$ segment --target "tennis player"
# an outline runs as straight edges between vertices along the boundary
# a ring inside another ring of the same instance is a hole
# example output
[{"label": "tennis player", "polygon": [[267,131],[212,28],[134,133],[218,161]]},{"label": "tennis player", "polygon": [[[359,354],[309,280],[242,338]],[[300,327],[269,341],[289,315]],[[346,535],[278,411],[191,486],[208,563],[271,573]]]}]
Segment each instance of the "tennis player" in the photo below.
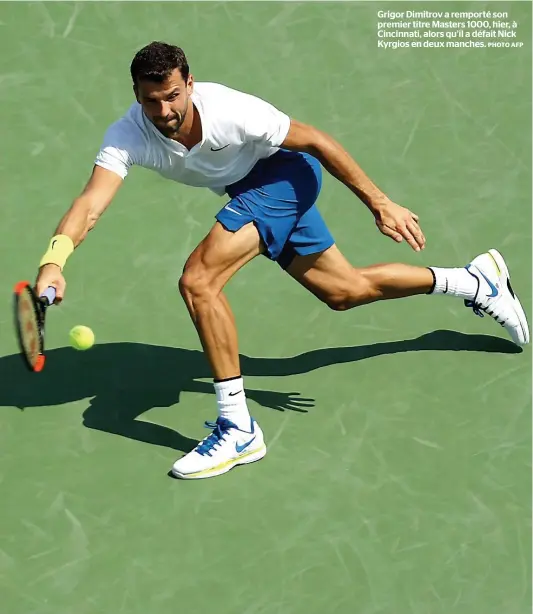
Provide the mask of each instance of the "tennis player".
[{"label": "tennis player", "polygon": [[156,41],[137,52],[130,66],[135,101],[124,115],[108,127],[86,186],[62,217],[40,263],[36,289],[40,294],[50,285],[57,287],[57,303],[64,298],[65,282],[62,272],[67,259],[86,237],[107,208],[133,166],[142,166],[178,183],[210,189],[226,199],[210,230],[186,261],[178,284],[212,371],[218,409],[216,422],[206,424],[212,431],[196,448],[173,463],[174,476],[190,479],[211,477],[229,471],[233,466],[260,460],[267,450],[261,426],[249,414],[239,360],[237,333],[232,311],[222,290],[235,273],[259,254],[271,260],[333,310],[342,311],[377,301],[420,295],[446,295],[459,298],[480,317],[487,313],[503,326],[516,344],[529,343],[529,332],[525,314],[510,284],[508,267],[496,249],[479,255],[464,267],[452,268],[413,266],[397,263],[354,268],[339,250],[316,205],[321,189],[323,168],[342,183],[367,207],[379,231],[398,243],[405,242],[416,252],[423,250],[426,241],[416,214],[390,200],[368,177],[335,139],[315,127],[300,122],[260,98],[213,82],[195,82],[182,48]]}]

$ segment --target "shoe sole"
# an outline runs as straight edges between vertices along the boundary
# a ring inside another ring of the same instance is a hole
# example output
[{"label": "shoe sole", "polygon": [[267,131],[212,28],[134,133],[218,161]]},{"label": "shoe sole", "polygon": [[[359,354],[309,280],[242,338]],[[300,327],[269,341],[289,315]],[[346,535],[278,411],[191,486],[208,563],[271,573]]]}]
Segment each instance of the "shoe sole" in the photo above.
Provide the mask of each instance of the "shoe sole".
[{"label": "shoe sole", "polygon": [[524,341],[516,339],[512,339],[519,345],[527,345],[529,342],[529,328],[526,316],[517,295],[512,288],[510,274],[508,268],[502,255],[495,249],[491,249],[487,252],[493,260],[501,276],[505,276],[505,289],[509,294],[513,304],[515,313],[518,319],[523,336]]},{"label": "shoe sole", "polygon": [[234,459],[225,462],[211,469],[208,469],[198,472],[186,474],[181,473],[172,468],[171,472],[174,477],[181,479],[202,479],[217,476],[226,473],[236,466],[243,464],[248,464],[262,459],[266,454],[266,445],[263,444],[260,448],[256,449]]}]

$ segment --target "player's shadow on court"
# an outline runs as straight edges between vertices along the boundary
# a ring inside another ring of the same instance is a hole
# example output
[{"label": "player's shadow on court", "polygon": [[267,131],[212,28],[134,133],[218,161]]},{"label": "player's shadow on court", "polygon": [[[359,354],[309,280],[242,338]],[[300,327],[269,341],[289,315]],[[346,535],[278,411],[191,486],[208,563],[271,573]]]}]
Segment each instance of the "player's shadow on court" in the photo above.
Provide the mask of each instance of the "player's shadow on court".
[{"label": "player's shadow on court", "polygon": [[[30,374],[25,368],[19,355],[12,355],[0,358],[0,406],[13,406],[21,409],[57,405],[91,397],[90,406],[83,412],[83,424],[87,427],[149,443],[188,452],[197,444],[197,440],[188,438],[169,428],[135,419],[153,407],[169,407],[179,402],[181,391],[213,393],[210,370],[201,351],[132,343],[97,344],[89,352],[77,352],[69,347],[48,351],[46,368],[39,374]],[[467,335],[450,331],[435,331],[415,339],[348,347],[324,348],[285,358],[259,358],[240,356],[243,376],[282,377],[305,373],[331,365],[358,361],[383,355],[420,351],[473,351],[477,352],[520,353],[521,348],[504,339],[483,335]],[[313,399],[302,398],[299,394],[261,390],[246,388],[247,397],[266,407],[281,411],[289,410],[303,412],[314,405]],[[208,377],[208,382],[195,381]]]}]

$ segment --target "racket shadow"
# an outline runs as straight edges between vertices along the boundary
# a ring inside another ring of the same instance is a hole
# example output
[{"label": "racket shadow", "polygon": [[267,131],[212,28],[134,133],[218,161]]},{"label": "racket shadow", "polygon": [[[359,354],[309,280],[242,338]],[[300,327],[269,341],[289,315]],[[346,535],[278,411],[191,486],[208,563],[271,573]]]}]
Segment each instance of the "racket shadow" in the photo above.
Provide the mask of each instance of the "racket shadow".
[{"label": "racket shadow", "polygon": [[[126,437],[151,444],[189,452],[198,442],[164,426],[137,420],[140,415],[154,407],[170,407],[180,402],[181,391],[214,394],[212,383],[195,380],[211,378],[210,368],[201,351],[134,343],[96,344],[89,352],[77,352],[69,348],[60,348],[47,351],[47,365],[41,374],[33,374],[26,371],[19,355],[0,357],[0,406],[12,406],[22,409],[57,405],[90,398],[90,404],[83,414],[83,423],[86,427]],[[519,353],[523,350],[507,340],[485,335],[467,335],[450,331],[436,331],[415,339],[347,347],[323,348],[286,358],[260,358],[241,355],[241,363],[243,376],[282,377],[305,373],[336,364],[358,361],[383,355],[417,351],[467,351],[509,353]],[[302,397],[298,392],[290,393],[246,388],[247,397],[264,406],[279,411],[307,412],[314,404],[314,399]]]}]

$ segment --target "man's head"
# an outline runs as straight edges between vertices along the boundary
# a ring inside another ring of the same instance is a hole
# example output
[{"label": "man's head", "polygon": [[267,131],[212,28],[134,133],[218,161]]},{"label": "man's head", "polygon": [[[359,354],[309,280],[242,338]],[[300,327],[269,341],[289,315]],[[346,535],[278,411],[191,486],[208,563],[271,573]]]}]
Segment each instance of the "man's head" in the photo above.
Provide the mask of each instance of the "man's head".
[{"label": "man's head", "polygon": [[145,114],[164,135],[168,137],[176,136],[186,116],[189,106],[189,98],[193,90],[193,79],[189,72],[189,67],[185,54],[181,48],[161,42],[153,42],[137,52],[131,64],[130,70],[136,99],[142,106]]}]

